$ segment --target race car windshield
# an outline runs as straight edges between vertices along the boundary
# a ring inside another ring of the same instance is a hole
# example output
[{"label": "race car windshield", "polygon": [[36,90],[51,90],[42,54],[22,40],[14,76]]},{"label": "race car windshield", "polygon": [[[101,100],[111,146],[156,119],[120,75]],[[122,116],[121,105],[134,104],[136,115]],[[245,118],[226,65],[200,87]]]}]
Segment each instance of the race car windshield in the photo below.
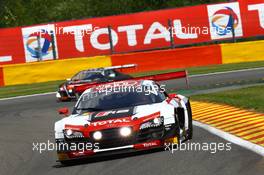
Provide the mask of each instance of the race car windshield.
[{"label": "race car windshield", "polygon": [[106,78],[99,72],[95,72],[83,71],[79,73],[73,77],[72,76],[72,81],[85,80],[95,81],[96,80],[102,80]]},{"label": "race car windshield", "polygon": [[82,79],[87,80],[93,80],[98,79],[102,79],[105,77],[100,73],[86,73],[85,77]]},{"label": "race car windshield", "polygon": [[138,92],[112,92],[107,94],[104,92],[98,93],[94,93],[90,93],[84,94],[80,100],[78,106],[77,104],[76,110],[85,111],[100,111],[113,109],[130,107],[132,106],[136,106],[150,104],[159,103],[165,100],[165,95],[161,92],[154,93]]}]

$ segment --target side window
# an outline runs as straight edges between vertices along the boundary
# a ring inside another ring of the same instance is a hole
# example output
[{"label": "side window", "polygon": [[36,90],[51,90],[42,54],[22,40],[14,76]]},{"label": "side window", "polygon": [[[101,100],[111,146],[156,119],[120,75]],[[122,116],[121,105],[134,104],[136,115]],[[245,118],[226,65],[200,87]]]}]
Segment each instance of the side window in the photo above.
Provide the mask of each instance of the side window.
[{"label": "side window", "polygon": [[79,76],[79,80],[81,80],[85,79],[87,72],[85,71],[81,71],[83,72],[80,72]]},{"label": "side window", "polygon": [[73,81],[77,81],[80,80],[80,75],[81,77],[82,72],[81,72],[77,73],[77,74],[73,76],[71,80]]}]

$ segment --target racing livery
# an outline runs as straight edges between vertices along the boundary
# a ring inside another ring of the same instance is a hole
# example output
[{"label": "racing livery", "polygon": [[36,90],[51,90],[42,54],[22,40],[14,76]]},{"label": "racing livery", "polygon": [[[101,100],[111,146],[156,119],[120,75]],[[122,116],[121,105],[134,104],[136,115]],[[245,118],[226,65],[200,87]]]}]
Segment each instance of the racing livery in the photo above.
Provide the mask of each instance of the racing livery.
[{"label": "racing livery", "polygon": [[[192,116],[191,107],[188,98],[181,95],[173,94],[167,94],[164,88],[153,80],[127,80],[123,81],[108,83],[87,89],[81,96],[74,107],[71,115],[66,117],[55,123],[55,137],[57,145],[74,144],[83,145],[74,150],[67,148],[57,150],[58,160],[63,164],[75,159],[85,158],[111,154],[117,154],[127,152],[158,148],[164,147],[168,143],[173,143],[177,144],[181,142],[192,138]],[[58,113],[67,115],[68,109],[63,107]]]},{"label": "racing livery", "polygon": [[76,91],[76,87],[85,85],[87,87],[93,86],[95,84],[106,82],[117,81],[130,79],[133,78],[129,75],[124,74],[116,70],[119,69],[135,67],[137,66],[134,64],[126,64],[128,65],[115,66],[102,68],[90,69],[81,71],[76,74],[65,82],[60,85],[56,95],[58,101],[65,101],[73,99],[78,99],[82,92],[80,92]]}]

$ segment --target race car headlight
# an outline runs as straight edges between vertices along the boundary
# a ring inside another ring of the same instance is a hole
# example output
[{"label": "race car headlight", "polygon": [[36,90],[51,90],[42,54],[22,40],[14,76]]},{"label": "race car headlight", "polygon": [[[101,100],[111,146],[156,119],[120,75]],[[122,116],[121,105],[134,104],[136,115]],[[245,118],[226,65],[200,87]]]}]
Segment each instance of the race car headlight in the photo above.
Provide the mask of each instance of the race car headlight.
[{"label": "race car headlight", "polygon": [[120,132],[121,136],[126,137],[130,135],[131,135],[132,131],[130,127],[122,127],[120,130]]},{"label": "race car headlight", "polygon": [[102,133],[99,131],[97,131],[93,133],[93,138],[96,140],[100,140],[102,137]]},{"label": "race car headlight", "polygon": [[156,118],[151,120],[140,125],[140,130],[150,128],[156,127],[160,126],[163,122],[163,117],[158,117]]},{"label": "race car headlight", "polygon": [[66,137],[69,138],[79,138],[83,137],[83,136],[82,132],[76,131],[74,131],[70,129],[66,129],[64,132]]},{"label": "race car headlight", "polygon": [[71,89],[69,89],[69,93],[72,93],[74,91]]},{"label": "race car headlight", "polygon": [[68,129],[67,131],[66,129],[66,134],[67,136],[71,136],[73,133],[74,132],[70,129]]},{"label": "race car headlight", "polygon": [[158,125],[162,123],[162,120],[159,116],[157,119],[156,117],[153,121],[153,123]]}]

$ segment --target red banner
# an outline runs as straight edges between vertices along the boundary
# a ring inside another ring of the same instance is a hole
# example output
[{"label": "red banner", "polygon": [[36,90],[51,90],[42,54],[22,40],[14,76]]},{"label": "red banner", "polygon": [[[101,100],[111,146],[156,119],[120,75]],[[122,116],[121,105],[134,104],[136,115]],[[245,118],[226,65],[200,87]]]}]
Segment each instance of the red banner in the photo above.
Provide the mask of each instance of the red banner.
[{"label": "red banner", "polygon": [[25,62],[25,57],[22,38],[21,28],[9,28],[7,29],[0,29],[0,65],[3,64],[26,63]]},{"label": "red banner", "polygon": [[[179,68],[193,67],[209,65],[214,65],[222,63],[221,54],[221,50],[220,45],[208,45],[210,46],[194,47],[184,48],[178,49],[162,50],[147,52],[142,53],[142,52],[126,54],[122,54],[116,55],[111,56],[113,66],[117,65],[121,65],[131,63],[137,64],[136,72],[145,72],[157,70],[165,70]],[[124,72],[132,72],[134,71],[128,70],[124,70]]]},{"label": "red banner", "polygon": [[[264,35],[264,4],[263,0],[240,0],[242,1],[219,4],[203,5],[188,7],[164,10],[146,12],[131,14],[89,19],[69,21],[27,27],[23,27],[4,29],[0,29],[0,64],[9,64],[31,62],[43,60],[62,59],[110,54],[113,52],[127,52],[169,47],[195,43],[208,42],[215,40],[232,39],[233,35],[238,38]],[[112,41],[109,40],[111,35]]]},{"label": "red banner", "polygon": [[[188,28],[188,26],[194,26],[198,28],[207,27],[208,29],[208,21],[207,17],[206,6],[196,6],[194,7],[190,7],[177,9],[163,10],[150,12],[146,12],[126,15],[114,16],[102,18],[87,19],[87,20],[58,23],[56,28],[63,28],[64,31],[68,31],[69,26],[78,26],[80,31],[82,27],[84,32],[85,28],[94,30],[96,31],[85,32],[82,38],[78,38],[78,32],[70,34],[61,34],[58,37],[59,48],[60,58],[76,57],[76,56],[80,57],[89,55],[110,54],[110,46],[107,26],[110,25],[112,30],[111,31],[114,49],[117,52],[126,52],[130,51],[141,50],[164,47],[170,47],[170,37],[168,21],[170,18],[172,27],[176,26],[176,28],[180,26]],[[174,43],[177,45],[199,42],[209,41],[211,37],[207,34],[199,34],[196,36],[185,34],[180,30],[178,33],[174,35]],[[198,16],[199,20],[196,20]],[[76,29],[76,27],[71,29]]]}]

